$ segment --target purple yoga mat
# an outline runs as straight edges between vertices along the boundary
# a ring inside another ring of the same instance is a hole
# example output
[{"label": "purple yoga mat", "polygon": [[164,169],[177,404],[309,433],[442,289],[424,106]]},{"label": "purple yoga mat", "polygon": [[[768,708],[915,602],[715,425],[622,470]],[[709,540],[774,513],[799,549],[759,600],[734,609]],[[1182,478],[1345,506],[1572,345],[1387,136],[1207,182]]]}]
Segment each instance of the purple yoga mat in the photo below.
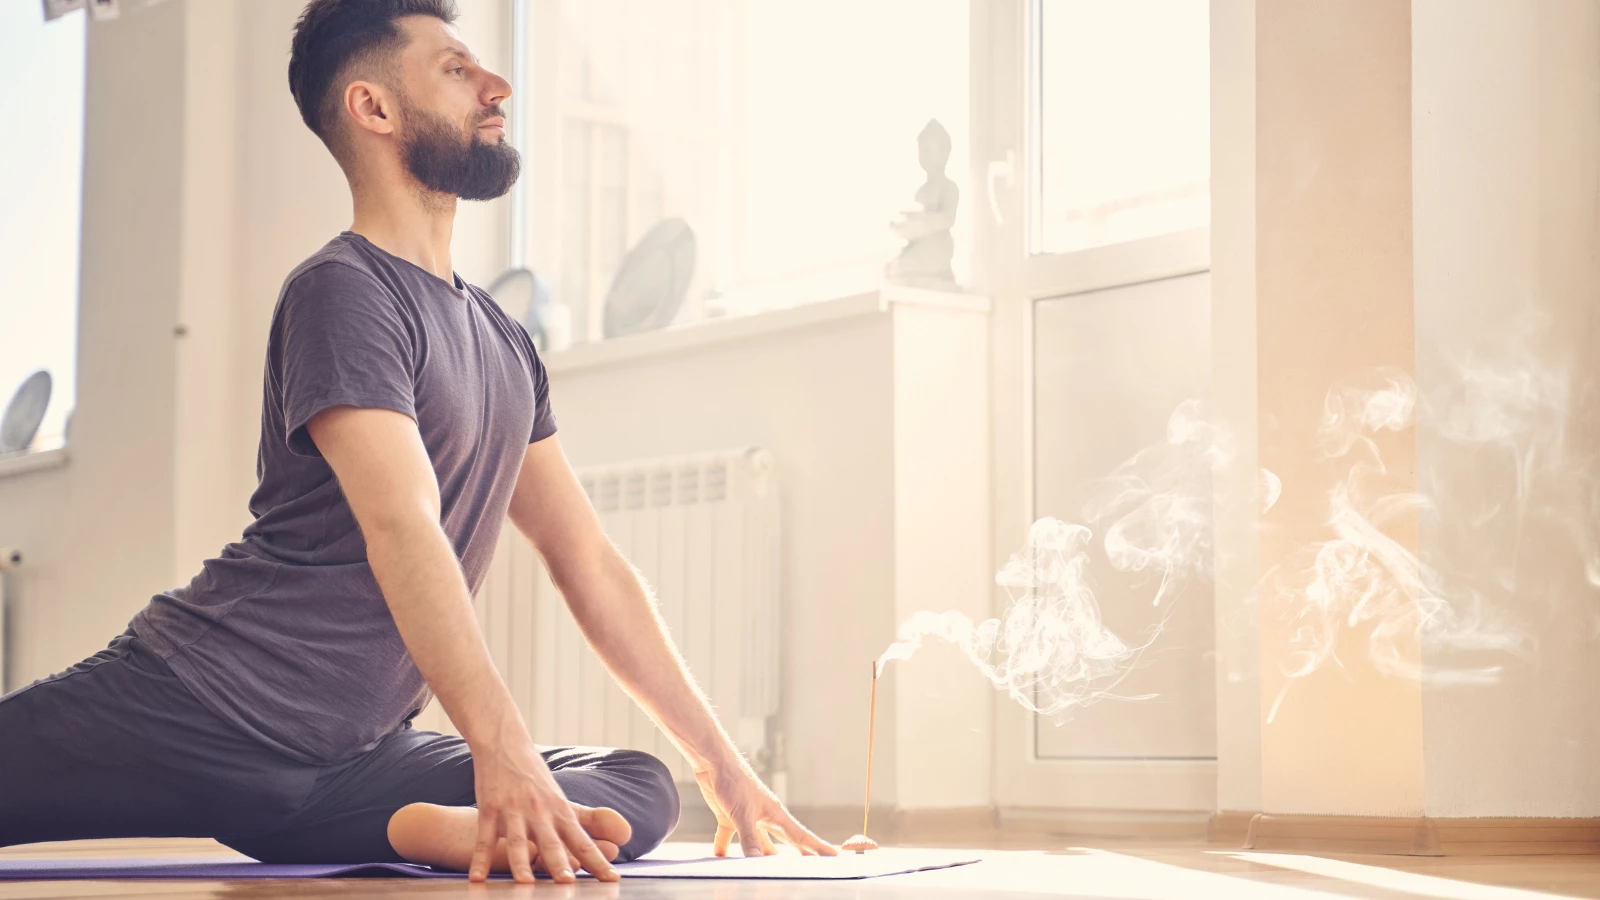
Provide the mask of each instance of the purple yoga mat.
[{"label": "purple yoga mat", "polygon": [[435,871],[429,867],[405,863],[329,864],[267,864],[245,859],[209,858],[40,859],[0,859],[0,880],[81,880],[151,878],[224,880],[228,879],[365,877],[466,878],[461,874]]},{"label": "purple yoga mat", "polygon": [[[206,880],[407,877],[415,878],[464,879],[465,875],[407,863],[307,864],[265,864],[241,857],[163,858],[134,858],[0,859],[0,881],[17,880],[202,879]],[[714,879],[851,880],[958,866],[977,862],[979,858],[953,851],[886,849],[865,857],[849,854],[834,858],[796,856],[717,859],[689,856],[644,859],[616,866],[625,877]],[[490,877],[509,880],[509,874]]]}]

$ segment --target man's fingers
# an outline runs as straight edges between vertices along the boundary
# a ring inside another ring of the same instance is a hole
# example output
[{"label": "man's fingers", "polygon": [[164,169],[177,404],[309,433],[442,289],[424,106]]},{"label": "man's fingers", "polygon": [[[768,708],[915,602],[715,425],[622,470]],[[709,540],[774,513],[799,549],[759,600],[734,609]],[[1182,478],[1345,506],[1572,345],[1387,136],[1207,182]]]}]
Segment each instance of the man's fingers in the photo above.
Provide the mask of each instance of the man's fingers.
[{"label": "man's fingers", "polygon": [[561,829],[566,846],[576,858],[578,864],[602,881],[614,881],[621,878],[577,820],[572,817],[563,819],[558,827]]},{"label": "man's fingers", "polygon": [[773,842],[769,833],[769,826],[764,823],[757,827],[756,831],[763,855],[776,855],[778,852]]},{"label": "man's fingers", "polygon": [[770,835],[793,847],[802,855],[816,855],[813,851],[806,847],[803,842],[788,832],[780,825],[768,823],[765,827]]},{"label": "man's fingers", "polygon": [[779,827],[786,838],[803,853],[807,851],[826,856],[838,856],[838,850],[801,824],[785,809],[779,821]]},{"label": "man's fingers", "polygon": [[725,858],[734,830],[731,824],[719,821],[713,844],[714,856]]},{"label": "man's fingers", "polygon": [[769,855],[764,851],[759,827],[752,816],[743,816],[735,821],[740,840],[744,857],[751,857]]},{"label": "man's fingers", "polygon": [[499,836],[498,818],[494,809],[480,808],[478,818],[478,834],[469,870],[469,881],[480,882],[485,881],[489,872],[495,847]]},{"label": "man's fingers", "polygon": [[535,878],[532,867],[531,856],[525,821],[519,814],[511,813],[505,817],[503,830],[505,835],[508,865],[515,881],[519,883],[533,883]]},{"label": "man's fingers", "polygon": [[[544,861],[543,851],[534,853],[533,860],[533,866],[536,873],[550,874],[549,864]],[[569,868],[576,869],[577,863],[563,847],[562,852],[567,856]]]},{"label": "man's fingers", "polygon": [[553,880],[559,883],[573,883],[575,878],[568,855],[559,834],[548,815],[537,815],[533,822],[534,838],[538,845],[546,866]]}]

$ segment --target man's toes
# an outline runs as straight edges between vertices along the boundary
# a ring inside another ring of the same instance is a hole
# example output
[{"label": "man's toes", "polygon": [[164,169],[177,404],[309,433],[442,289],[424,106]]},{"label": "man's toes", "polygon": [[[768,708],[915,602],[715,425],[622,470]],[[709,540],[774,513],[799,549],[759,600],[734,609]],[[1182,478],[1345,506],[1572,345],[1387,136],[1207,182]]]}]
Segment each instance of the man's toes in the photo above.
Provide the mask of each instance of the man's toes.
[{"label": "man's toes", "polygon": [[[604,841],[618,847],[626,843],[632,836],[632,827],[621,814],[610,808],[591,808],[574,805],[580,824],[584,829],[597,843]],[[613,853],[608,859],[615,857]]]}]

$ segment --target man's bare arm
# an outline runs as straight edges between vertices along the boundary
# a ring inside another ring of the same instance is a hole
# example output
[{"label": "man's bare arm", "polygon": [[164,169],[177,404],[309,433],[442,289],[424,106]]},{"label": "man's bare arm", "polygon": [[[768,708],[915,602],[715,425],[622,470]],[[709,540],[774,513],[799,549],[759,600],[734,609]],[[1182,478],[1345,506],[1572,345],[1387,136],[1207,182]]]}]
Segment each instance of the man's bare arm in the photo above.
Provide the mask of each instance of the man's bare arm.
[{"label": "man's bare arm", "polygon": [[519,881],[533,881],[529,840],[545,850],[544,861],[558,880],[573,881],[572,872],[563,872],[568,854],[554,849],[564,846],[590,871],[609,880],[617,876],[580,825],[533,744],[518,709],[494,667],[475,618],[471,597],[453,548],[440,523],[441,505],[437,479],[414,420],[391,410],[336,407],[321,412],[307,424],[308,433],[333,470],[362,531],[371,567],[402,638],[418,667],[473,752],[481,834],[472,869],[474,881],[486,877],[489,854],[503,835],[513,873]]},{"label": "man's bare arm", "polygon": [[598,519],[554,436],[531,445],[526,453],[510,509],[510,518],[539,552],[587,640],[616,679],[692,763],[702,790],[720,818],[715,851],[722,856],[734,831],[738,833],[746,856],[774,852],[767,831],[772,830],[804,852],[831,854],[837,851],[796,822],[756,777],[717,720],[707,699],[695,684],[656,609],[647,587],[603,532]]}]

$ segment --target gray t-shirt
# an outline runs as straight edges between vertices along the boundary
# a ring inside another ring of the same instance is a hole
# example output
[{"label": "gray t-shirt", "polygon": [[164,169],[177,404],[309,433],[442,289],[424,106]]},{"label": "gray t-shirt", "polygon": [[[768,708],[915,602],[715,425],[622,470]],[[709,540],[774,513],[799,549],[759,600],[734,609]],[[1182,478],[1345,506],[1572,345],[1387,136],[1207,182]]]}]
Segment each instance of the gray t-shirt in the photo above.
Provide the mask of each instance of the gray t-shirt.
[{"label": "gray t-shirt", "polygon": [[334,406],[392,409],[415,419],[440,485],[443,529],[453,545],[468,585],[475,594],[489,565],[527,446],[555,433],[546,373],[528,336],[485,292],[456,279],[455,286],[347,231],[336,237],[288,275],[273,315],[266,360],[257,488],[249,502],[254,521],[186,586],[158,594],[133,620],[133,628],[208,708],[273,748],[304,762],[329,763],[359,755],[423,708],[432,696],[404,645],[369,565],[363,537],[333,473],[304,428],[316,413]]}]

